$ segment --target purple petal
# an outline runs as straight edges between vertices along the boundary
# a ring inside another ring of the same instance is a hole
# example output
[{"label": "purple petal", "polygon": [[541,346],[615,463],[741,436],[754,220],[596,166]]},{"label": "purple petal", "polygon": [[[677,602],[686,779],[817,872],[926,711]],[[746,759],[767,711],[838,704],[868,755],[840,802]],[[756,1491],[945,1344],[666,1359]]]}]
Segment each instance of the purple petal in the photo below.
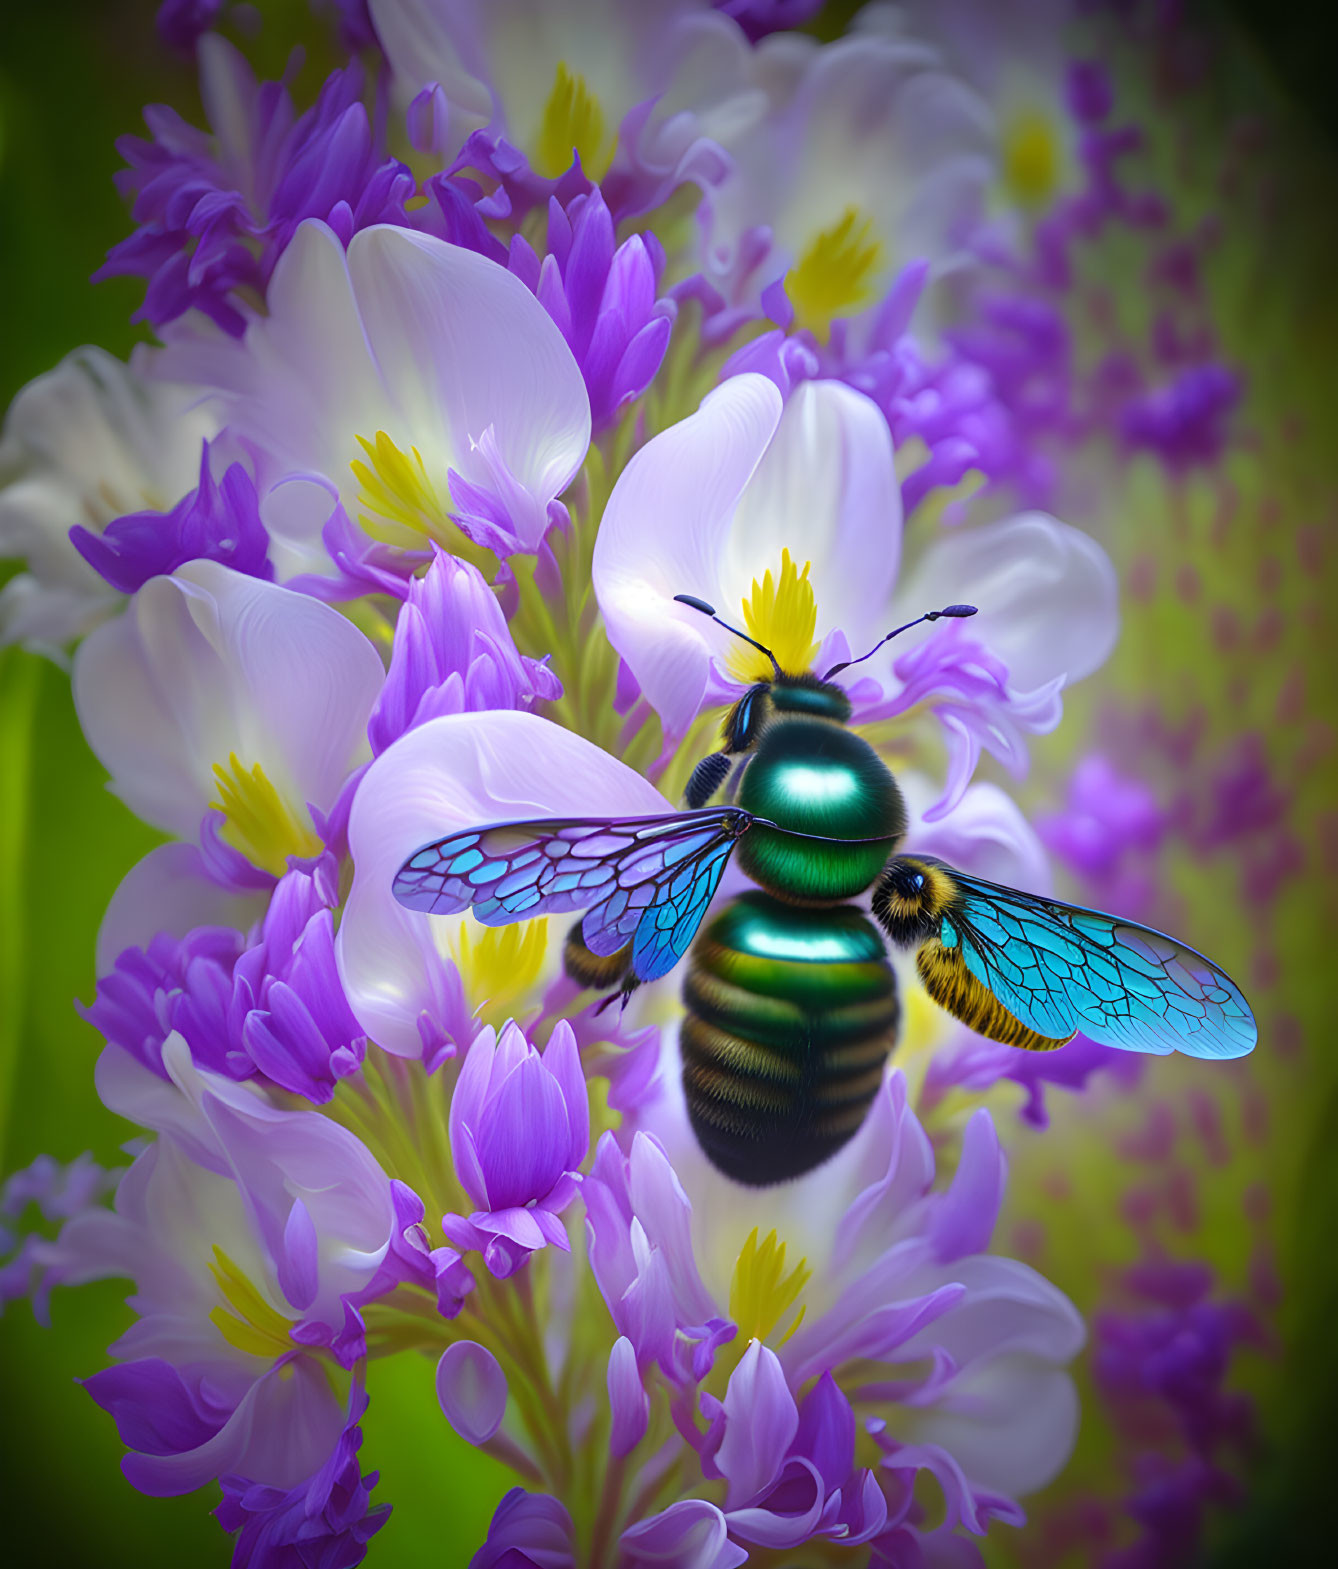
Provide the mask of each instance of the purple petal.
[{"label": "purple petal", "polygon": [[505,1413],[508,1395],[507,1380],[497,1360],[486,1348],[473,1341],[459,1341],[448,1347],[439,1360],[436,1373],[436,1389],[441,1408],[454,1430],[469,1443],[477,1445],[487,1442],[498,1431]]},{"label": "purple petal", "polygon": [[777,1355],[758,1341],[752,1341],[731,1377],[723,1403],[727,1423],[715,1462],[729,1483],[726,1508],[735,1508],[756,1498],[776,1475],[798,1429],[798,1412]]},{"label": "purple petal", "polygon": [[926,1233],[942,1263],[987,1250],[1002,1200],[1007,1167],[989,1111],[982,1107],[973,1114],[965,1131],[958,1167],[948,1192],[939,1199]]},{"label": "purple petal", "polygon": [[612,1418],[609,1448],[614,1457],[623,1457],[636,1447],[646,1430],[649,1412],[649,1399],[642,1383],[632,1342],[625,1336],[620,1336],[610,1354],[607,1372],[607,1386]]}]

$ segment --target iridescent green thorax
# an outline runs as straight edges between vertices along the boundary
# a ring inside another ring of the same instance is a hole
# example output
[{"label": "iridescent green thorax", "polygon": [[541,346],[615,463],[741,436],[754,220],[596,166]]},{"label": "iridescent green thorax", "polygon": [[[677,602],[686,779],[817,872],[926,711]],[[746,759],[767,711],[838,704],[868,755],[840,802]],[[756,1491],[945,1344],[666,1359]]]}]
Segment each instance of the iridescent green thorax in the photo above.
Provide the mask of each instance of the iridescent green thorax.
[{"label": "iridescent green thorax", "polygon": [[880,933],[858,908],[842,906],[817,912],[782,903],[759,891],[740,896],[719,914],[694,945],[685,992],[687,1011],[681,1034],[685,1092],[692,1123],[710,1160],[734,1179],[756,1185],[794,1178],[830,1157],[860,1126],[880,1082],[899,1020],[896,987]]},{"label": "iridescent green thorax", "polygon": [[849,720],[852,711],[849,698],[843,689],[833,683],[826,683],[812,673],[794,676],[787,675],[770,682],[769,695],[773,708],[778,712],[811,715],[843,724]]},{"label": "iridescent green thorax", "polygon": [[[784,829],[839,841],[873,840],[869,843],[824,844],[755,826],[740,840],[739,865],[754,881],[780,898],[805,903],[835,902],[855,896],[873,883],[885,864],[893,841],[905,833],[906,813],[902,797],[889,770],[866,742],[830,718],[810,717],[782,709],[765,728],[745,768],[738,798],[741,806]],[[824,694],[815,688],[794,688],[816,698]],[[772,701],[781,709],[773,687]]]}]

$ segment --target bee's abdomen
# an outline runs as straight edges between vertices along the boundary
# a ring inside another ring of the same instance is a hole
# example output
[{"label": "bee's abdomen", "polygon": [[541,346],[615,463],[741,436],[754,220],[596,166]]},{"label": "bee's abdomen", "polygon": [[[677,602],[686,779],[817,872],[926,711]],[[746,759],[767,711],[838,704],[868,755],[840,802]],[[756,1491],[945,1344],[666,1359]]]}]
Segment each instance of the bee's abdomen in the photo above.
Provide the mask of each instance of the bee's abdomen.
[{"label": "bee's abdomen", "polygon": [[899,1015],[895,981],[880,934],[858,909],[848,906],[818,910],[797,908],[755,891],[732,902],[702,934],[693,948],[684,994],[687,1011],[680,1036],[685,1094],[691,1121],[705,1153],[724,1173],[745,1184],[764,1185],[798,1176],[831,1157],[860,1127],[882,1080],[887,1055],[895,1041]]}]

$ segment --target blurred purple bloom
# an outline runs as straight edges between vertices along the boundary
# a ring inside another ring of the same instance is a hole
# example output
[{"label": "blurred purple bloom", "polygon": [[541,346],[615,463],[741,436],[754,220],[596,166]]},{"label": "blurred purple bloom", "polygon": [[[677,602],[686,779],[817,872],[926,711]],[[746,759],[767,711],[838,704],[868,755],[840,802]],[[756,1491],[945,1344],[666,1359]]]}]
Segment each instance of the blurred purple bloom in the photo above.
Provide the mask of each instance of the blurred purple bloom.
[{"label": "blurred purple bloom", "polygon": [[13,1255],[0,1265],[0,1311],[7,1302],[28,1296],[38,1322],[48,1323],[47,1300],[51,1287],[62,1282],[53,1266],[59,1257],[56,1247],[40,1230],[31,1229],[19,1236],[11,1223],[21,1222],[31,1204],[42,1222],[65,1222],[86,1211],[101,1208],[104,1199],[115,1189],[126,1168],[104,1169],[87,1152],[64,1167],[48,1154],[38,1156],[29,1166],[9,1175],[0,1191],[0,1252]]},{"label": "blurred purple bloom", "polygon": [[369,13],[368,0],[311,0],[313,10],[323,13],[332,12],[336,16],[340,41],[351,54],[367,48],[375,47],[377,43],[376,32]]},{"label": "blurred purple bloom", "polygon": [[514,1488],[505,1495],[494,1514],[484,1546],[471,1558],[469,1569],[576,1569],[573,1524],[565,1507],[554,1497]]},{"label": "blurred purple bloom", "polygon": [[193,53],[198,40],[213,27],[223,8],[224,0],[164,0],[157,13],[156,26],[160,37],[171,47],[185,54]]},{"label": "blurred purple bloom", "polygon": [[527,709],[537,702],[560,698],[563,687],[546,662],[519,655],[498,599],[475,567],[436,549],[427,572],[408,585],[408,596],[397,617],[389,671],[368,725],[368,736],[377,755],[408,730],[440,715],[494,709]]},{"label": "blurred purple bloom", "polygon": [[370,1495],[378,1480],[378,1473],[362,1474],[358,1458],[363,1436],[357,1424],[368,1405],[361,1384],[354,1382],[346,1421],[328,1459],[311,1477],[289,1489],[251,1482],[237,1475],[222,1476],[223,1501],[212,1511],[224,1530],[234,1535],[233,1569],[350,1569],[364,1559],[369,1540],[387,1521],[391,1506],[370,1507]]},{"label": "blurred purple bloom", "polygon": [[823,0],[712,0],[715,8],[734,19],[750,39],[754,41],[773,32],[801,27],[821,8]]},{"label": "blurred purple bloom", "polygon": [[217,561],[247,575],[273,580],[274,568],[268,557],[269,535],[260,517],[258,499],[252,479],[240,464],[229,465],[221,481],[215,481],[210,470],[209,443],[205,443],[201,459],[198,489],[183,497],[170,512],[148,511],[120,516],[98,533],[76,524],[69,533],[78,552],[105,580],[122,593],[132,594],[153,576],[170,573],[190,561],[204,558]]},{"label": "blurred purple bloom", "polygon": [[1178,470],[1196,463],[1212,463],[1220,457],[1228,438],[1227,421],[1241,399],[1240,377],[1222,364],[1208,363],[1184,369],[1168,384],[1151,389],[1128,401],[1121,419],[1121,432],[1130,448],[1152,450],[1171,469]]},{"label": "blurred purple bloom", "polygon": [[647,389],[665,355],[677,310],[673,300],[655,297],[665,261],[662,245],[651,231],[633,235],[617,246],[613,220],[599,190],[571,198],[565,207],[554,197],[548,203],[547,251],[541,258],[520,234],[512,239],[507,265],[531,288],[557,324],[580,367],[589,393],[593,426],[598,429]]},{"label": "blurred purple bloom", "polygon": [[536,1250],[550,1244],[566,1251],[571,1246],[559,1216],[576,1195],[580,1168],[589,1146],[588,1097],[575,1038],[568,1023],[558,1022],[541,1057],[513,1022],[497,1036],[490,1030],[482,1030],[471,1045],[452,1096],[449,1123],[452,1153],[458,1178],[479,1209],[469,1217],[445,1216],[442,1229],[457,1248],[480,1250],[491,1273],[508,1277]]},{"label": "blurred purple bloom", "polygon": [[1160,845],[1170,821],[1170,814],[1162,809],[1150,787],[1130,774],[1119,771],[1107,757],[1096,753],[1081,760],[1070,778],[1065,807],[1061,812],[1037,819],[1036,828],[1046,846],[1083,880],[1091,901],[1115,913],[1137,916],[1146,912],[1154,893],[1147,857]]},{"label": "blurred purple bloom", "polygon": [[191,127],[170,107],[150,106],[144,115],[153,140],[123,137],[117,147],[130,166],[117,177],[118,188],[132,203],[137,232],[113,247],[97,277],[133,275],[149,281],[140,317],[160,327],[192,309],[200,309],[227,332],[239,336],[247,323],[237,298],[243,290],[263,294],[275,262],[304,218],[325,219],[346,243],[353,232],[381,221],[403,221],[403,204],[417,189],[412,173],[378,147],[361,97],[364,77],[356,65],[331,74],[312,108],[298,117],[284,82],[258,83],[242,56],[218,35],[200,41],[201,92],[213,134]]}]

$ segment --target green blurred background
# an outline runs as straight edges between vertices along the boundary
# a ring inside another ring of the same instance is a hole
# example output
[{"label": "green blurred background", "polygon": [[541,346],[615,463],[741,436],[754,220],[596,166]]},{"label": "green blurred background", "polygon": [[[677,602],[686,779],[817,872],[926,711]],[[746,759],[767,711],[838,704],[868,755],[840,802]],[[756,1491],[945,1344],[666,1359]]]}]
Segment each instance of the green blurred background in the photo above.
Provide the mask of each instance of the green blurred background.
[{"label": "green blurred background", "polygon": [[[1333,27],[1324,10],[1249,3],[1216,9],[1237,39],[1221,98],[1229,111],[1258,108],[1284,127],[1271,148],[1288,194],[1276,228],[1252,238],[1221,286],[1231,313],[1227,347],[1250,374],[1250,417],[1266,434],[1235,481],[1280,504],[1280,519],[1215,540],[1193,520],[1172,548],[1201,571],[1210,597],[1249,609],[1264,559],[1287,551],[1300,524],[1335,530],[1338,331],[1335,308]],[[12,650],[0,656],[0,1114],[6,1172],[47,1150],[66,1160],[86,1149],[108,1162],[130,1130],[101,1109],[91,1083],[97,1038],[70,1007],[93,993],[93,942],[101,913],[122,874],[155,838],[108,794],[78,731],[63,670]],[[162,100],[200,119],[191,73],[156,40],[151,0],[61,0],[5,6],[0,33],[0,405],[77,343],[95,342],[123,356],[140,334],[128,321],[142,290],[132,279],[90,287],[86,279],[129,225],[112,183],[115,136],[138,129],[141,106]],[[1330,1464],[1338,1290],[1331,1237],[1338,1210],[1338,1109],[1328,1043],[1335,908],[1318,838],[1335,799],[1332,753],[1318,748],[1318,763],[1296,764],[1293,826],[1313,853],[1314,871],[1288,889],[1269,939],[1283,952],[1280,991],[1306,1042],[1298,1065],[1259,1067],[1275,1116],[1266,1155],[1285,1290],[1280,1345],[1245,1375],[1265,1414],[1267,1439],[1255,1461],[1247,1504],[1214,1528],[1214,1565],[1300,1562],[1308,1501],[1323,1498]],[[116,1432],[73,1381],[102,1365],[106,1346],[128,1319],[119,1285],[55,1294],[52,1330],[39,1328],[21,1304],[0,1321],[7,1554],[11,1562],[129,1566],[225,1561],[226,1545],[200,1498],[147,1500],[121,1481]],[[1304,754],[1277,715],[1282,682],[1296,664],[1306,673],[1306,724],[1330,725],[1337,714],[1332,614],[1312,625],[1298,611],[1280,654],[1255,669],[1217,668],[1202,628],[1172,594],[1127,610],[1123,645],[1113,665],[1074,702],[1060,736],[1043,749],[1030,803],[1039,809],[1063,759],[1100,730],[1103,703],[1113,695],[1164,691],[1170,712],[1201,696],[1215,708],[1218,733],[1260,728],[1280,769]],[[403,1358],[376,1368],[364,1450],[396,1512],[372,1559],[384,1564],[465,1563],[507,1478],[448,1432],[424,1366]],[[1176,866],[1177,885],[1199,910],[1212,907],[1203,942],[1245,977],[1258,931],[1224,872]],[[1018,1182],[1039,1181],[1092,1141],[1090,1123],[1061,1107],[1050,1143],[1019,1150]],[[1076,1238],[1070,1273],[1054,1276],[1084,1304],[1080,1238],[1118,1179],[1097,1172],[1056,1222],[1057,1239]],[[269,3],[254,63],[276,75],[297,36],[320,40],[300,2]],[[1166,496],[1158,492],[1107,542],[1126,567],[1141,548],[1166,549]],[[1228,1272],[1236,1260],[1234,1183],[1209,1245]],[[1098,1472],[1107,1452],[1088,1417],[1077,1465]],[[299,82],[318,83],[326,65],[317,42]]]}]

